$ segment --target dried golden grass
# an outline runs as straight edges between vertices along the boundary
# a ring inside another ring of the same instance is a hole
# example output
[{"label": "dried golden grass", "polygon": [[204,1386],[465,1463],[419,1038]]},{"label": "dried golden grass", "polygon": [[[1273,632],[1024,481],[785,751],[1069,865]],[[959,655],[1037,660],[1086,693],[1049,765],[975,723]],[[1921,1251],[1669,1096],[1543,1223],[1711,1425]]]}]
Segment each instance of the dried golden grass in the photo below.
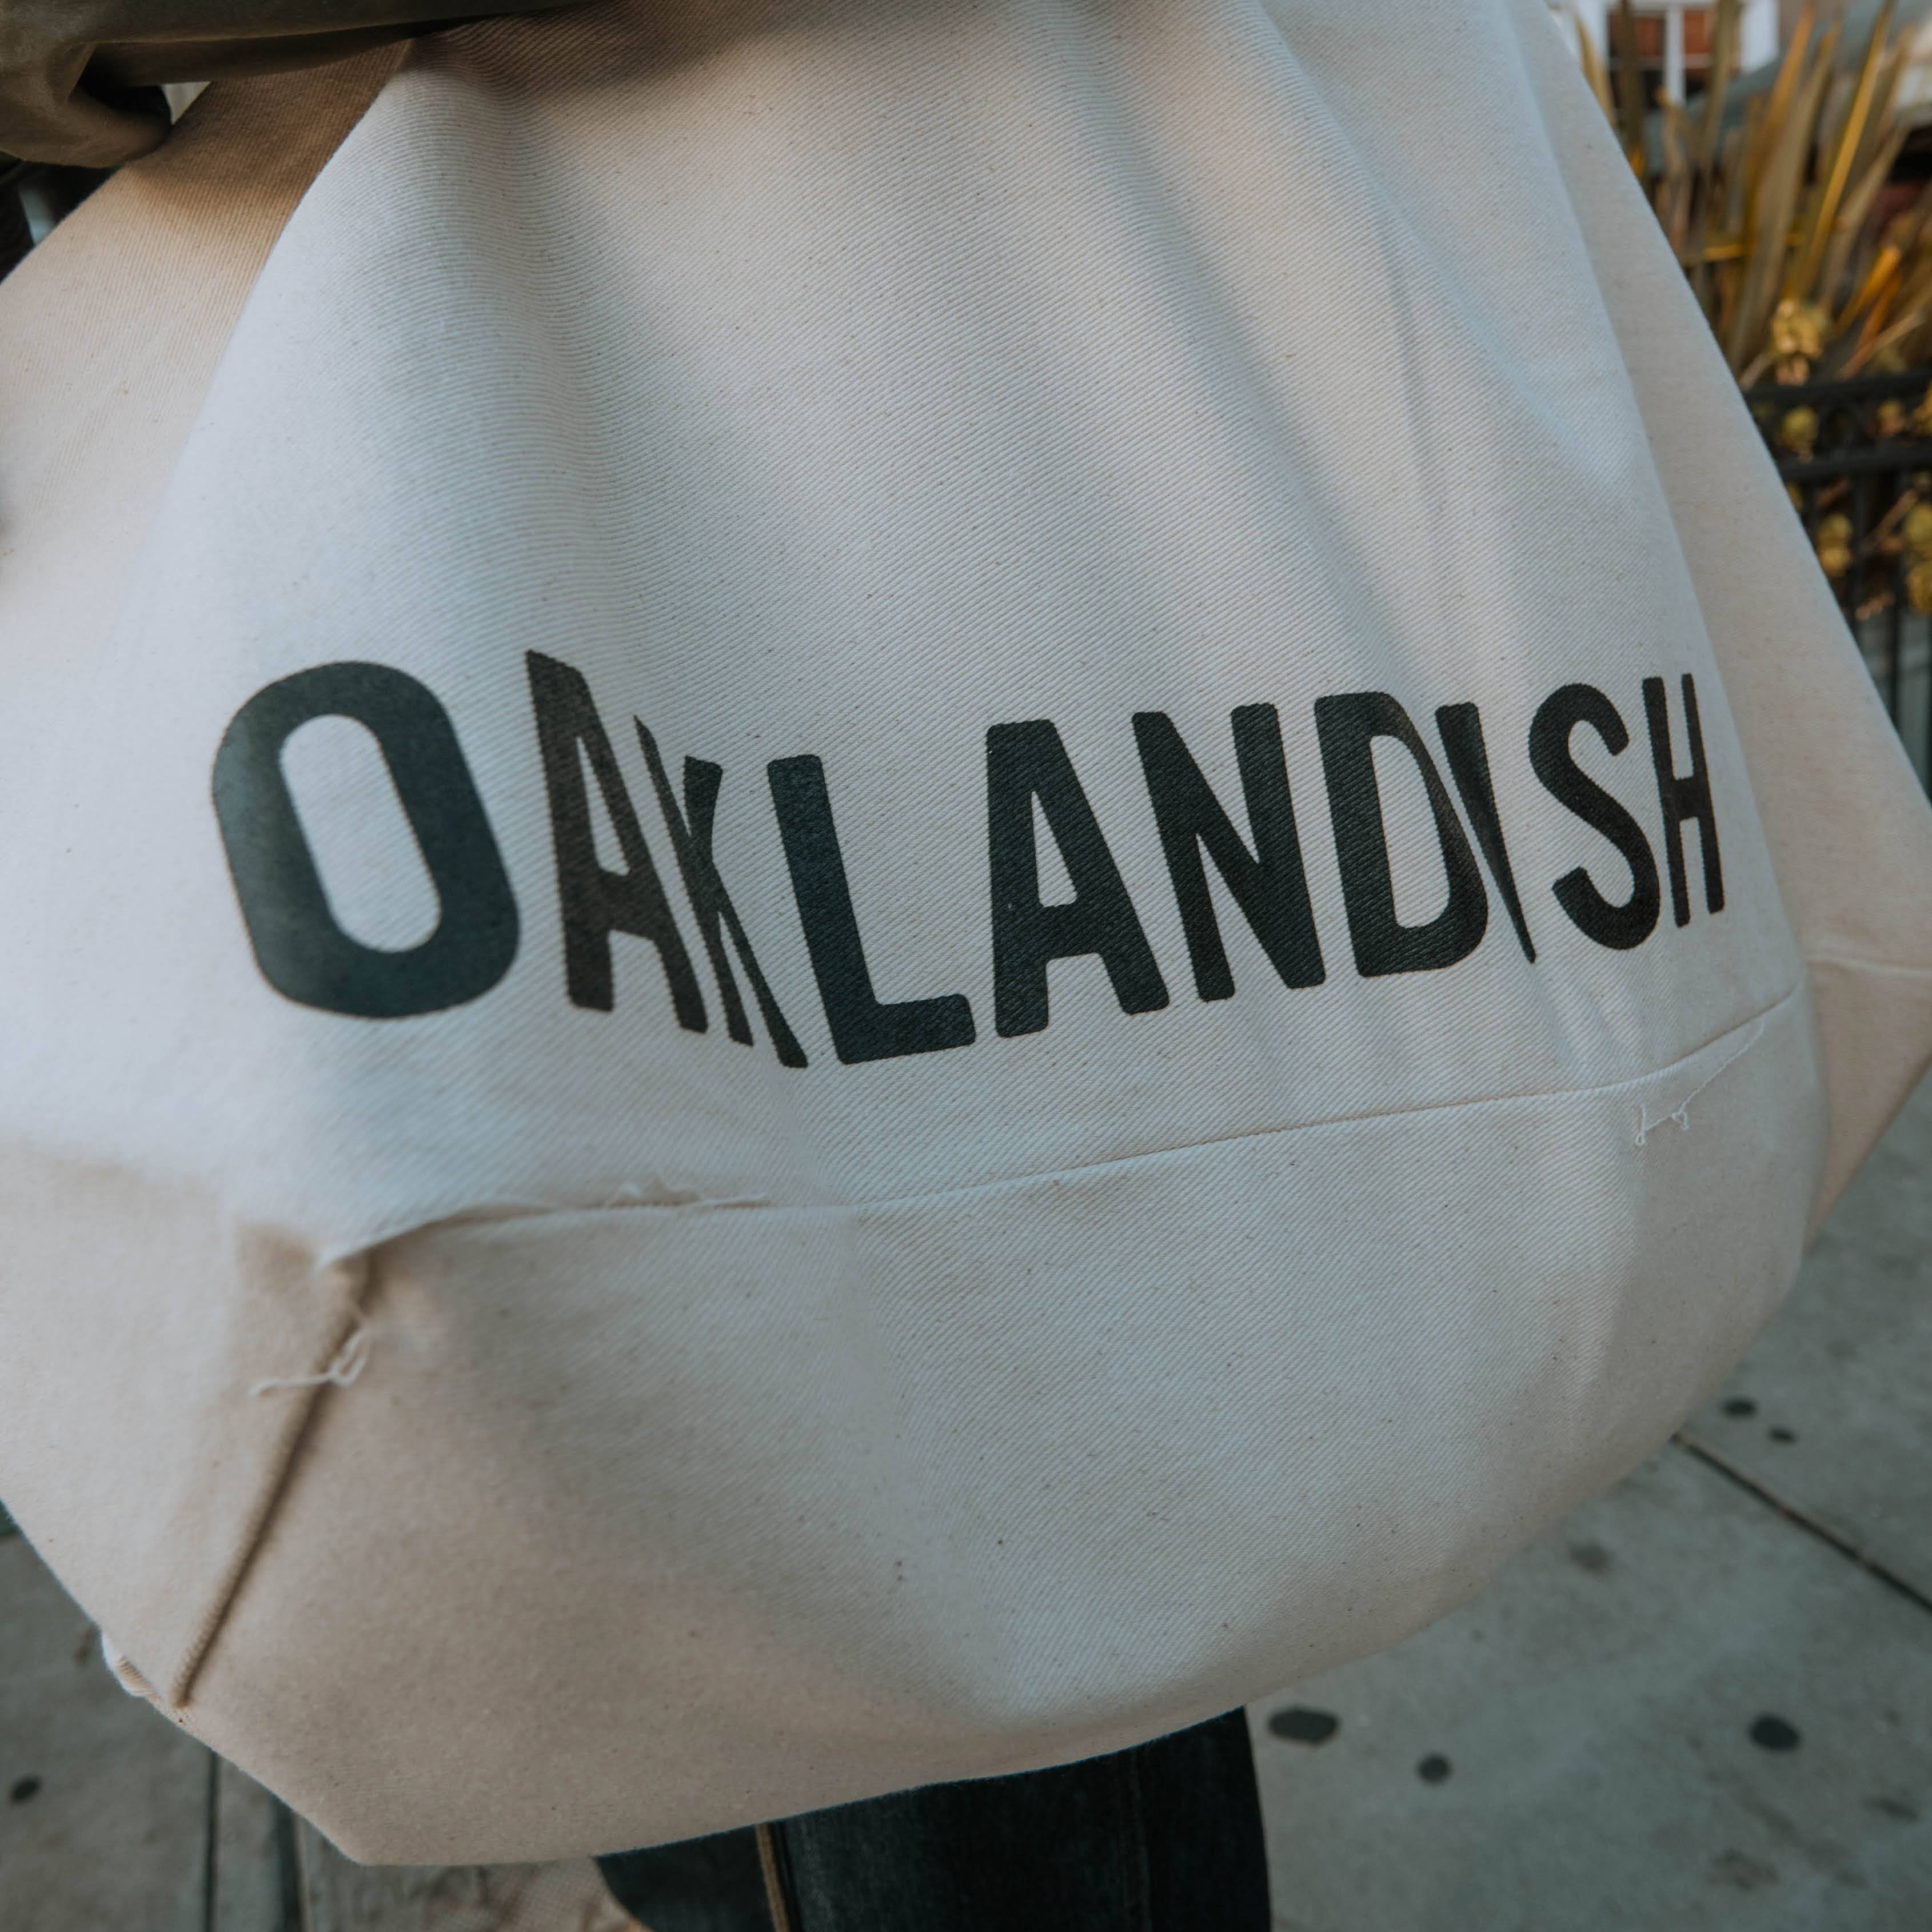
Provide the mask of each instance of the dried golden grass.
[{"label": "dried golden grass", "polygon": [[1820,23],[1816,0],[1807,0],[1773,82],[1735,114],[1726,113],[1740,24],[1741,0],[1716,0],[1710,86],[1690,107],[1643,100],[1632,0],[1619,0],[1612,29],[1618,56],[1614,76],[1580,22],[1584,71],[1641,182],[1741,383],[1792,382],[1908,368],[1932,360],[1932,188],[1888,210],[1885,191],[1909,130],[1898,106],[1902,59],[1891,0],[1881,10],[1853,67],[1840,66],[1839,25]]}]

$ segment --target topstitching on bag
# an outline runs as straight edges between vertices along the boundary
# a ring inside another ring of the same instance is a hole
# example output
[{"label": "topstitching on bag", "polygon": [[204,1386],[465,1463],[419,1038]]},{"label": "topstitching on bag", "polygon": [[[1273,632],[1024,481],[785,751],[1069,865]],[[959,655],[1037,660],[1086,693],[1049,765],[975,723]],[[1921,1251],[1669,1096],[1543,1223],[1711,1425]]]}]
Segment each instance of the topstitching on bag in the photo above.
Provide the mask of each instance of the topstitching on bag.
[{"label": "topstitching on bag", "polygon": [[[1809,998],[1808,984],[1801,981],[1774,1003],[1664,1067],[1618,1081],[1335,1114],[1287,1125],[1193,1138],[1170,1147],[955,1187],[824,1204],[782,1204],[761,1198],[649,1200],[640,1187],[636,1200],[500,1204],[427,1218],[328,1258],[368,1258],[392,1241],[441,1229],[611,1214],[677,1216],[719,1212],[761,1211],[797,1219],[835,1220],[964,1200],[1015,1195],[1077,1176],[1153,1168],[1206,1149],[1426,1116],[1473,1116],[1508,1109],[1575,1106],[1611,1096],[1628,1096],[1633,1103],[1632,1146],[1640,1150],[1658,1126],[1672,1121],[1684,1126],[1689,1104],[1745,1059],[1778,1024],[1796,1018]],[[1660,1087],[1671,1102],[1661,1115],[1652,1118],[1648,1102]],[[292,1386],[320,1387],[339,1379],[325,1375]],[[1688,1076],[1696,1082],[1687,1094],[1674,1090]]]}]

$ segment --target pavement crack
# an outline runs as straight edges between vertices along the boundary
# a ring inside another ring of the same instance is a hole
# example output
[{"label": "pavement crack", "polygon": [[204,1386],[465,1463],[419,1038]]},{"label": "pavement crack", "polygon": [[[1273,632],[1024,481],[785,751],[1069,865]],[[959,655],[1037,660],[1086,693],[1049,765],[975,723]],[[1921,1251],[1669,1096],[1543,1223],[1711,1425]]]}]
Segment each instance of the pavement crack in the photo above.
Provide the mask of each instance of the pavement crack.
[{"label": "pavement crack", "polygon": [[1868,1574],[1922,1611],[1932,1616],[1932,1598],[1876,1556],[1812,1513],[1786,1498],[1707,1441],[1687,1429],[1672,1438],[1676,1445]]}]

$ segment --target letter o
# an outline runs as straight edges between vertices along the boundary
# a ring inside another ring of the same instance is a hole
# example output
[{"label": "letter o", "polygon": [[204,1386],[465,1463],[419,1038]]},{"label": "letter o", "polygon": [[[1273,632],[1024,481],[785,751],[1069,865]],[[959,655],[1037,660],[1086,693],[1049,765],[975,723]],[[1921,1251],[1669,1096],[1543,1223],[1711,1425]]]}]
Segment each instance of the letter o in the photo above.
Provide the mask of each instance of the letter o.
[{"label": "letter o", "polygon": [[[290,1000],[331,1013],[376,1020],[416,1017],[462,1006],[489,993],[507,974],[519,946],[520,917],[496,839],[448,712],[424,685],[398,670],[374,663],[345,662],[315,667],[268,686],[242,706],[227,728],[213,766],[213,801],[237,897],[257,962],[268,983]],[[343,929],[332,912],[282,765],[284,747],[300,726],[324,716],[343,716],[364,725],[376,739],[440,900],[437,927],[421,944],[400,952],[368,946]]]}]

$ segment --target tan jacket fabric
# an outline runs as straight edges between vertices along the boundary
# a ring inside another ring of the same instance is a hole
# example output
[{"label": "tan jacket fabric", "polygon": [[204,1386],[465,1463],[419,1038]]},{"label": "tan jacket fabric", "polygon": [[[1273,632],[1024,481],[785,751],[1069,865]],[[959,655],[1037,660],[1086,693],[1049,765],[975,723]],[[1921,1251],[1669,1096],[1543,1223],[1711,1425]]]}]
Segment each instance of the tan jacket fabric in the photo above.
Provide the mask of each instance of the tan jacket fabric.
[{"label": "tan jacket fabric", "polygon": [[645,4],[470,28],[350,70],[213,88],[166,149],[116,178],[0,290],[0,811],[6,813],[0,1040],[0,1493],[158,1702],[366,1857],[424,1863],[532,1859],[680,1837],[914,1783],[1037,1765],[1152,1735],[1394,1641],[1468,1596],[1539,1528],[1645,1456],[1719,1380],[1790,1287],[1803,1242],[1932,1052],[1932,820],[1730,380],[1540,0],[1190,0],[1170,5]]},{"label": "tan jacket fabric", "polygon": [[564,0],[464,0],[458,5],[444,0],[0,0],[0,152],[40,162],[110,168],[152,150],[167,134],[168,121],[158,104],[136,98],[137,90],[237,74],[282,72],[342,60],[359,52],[460,20],[512,11],[537,12]]}]

